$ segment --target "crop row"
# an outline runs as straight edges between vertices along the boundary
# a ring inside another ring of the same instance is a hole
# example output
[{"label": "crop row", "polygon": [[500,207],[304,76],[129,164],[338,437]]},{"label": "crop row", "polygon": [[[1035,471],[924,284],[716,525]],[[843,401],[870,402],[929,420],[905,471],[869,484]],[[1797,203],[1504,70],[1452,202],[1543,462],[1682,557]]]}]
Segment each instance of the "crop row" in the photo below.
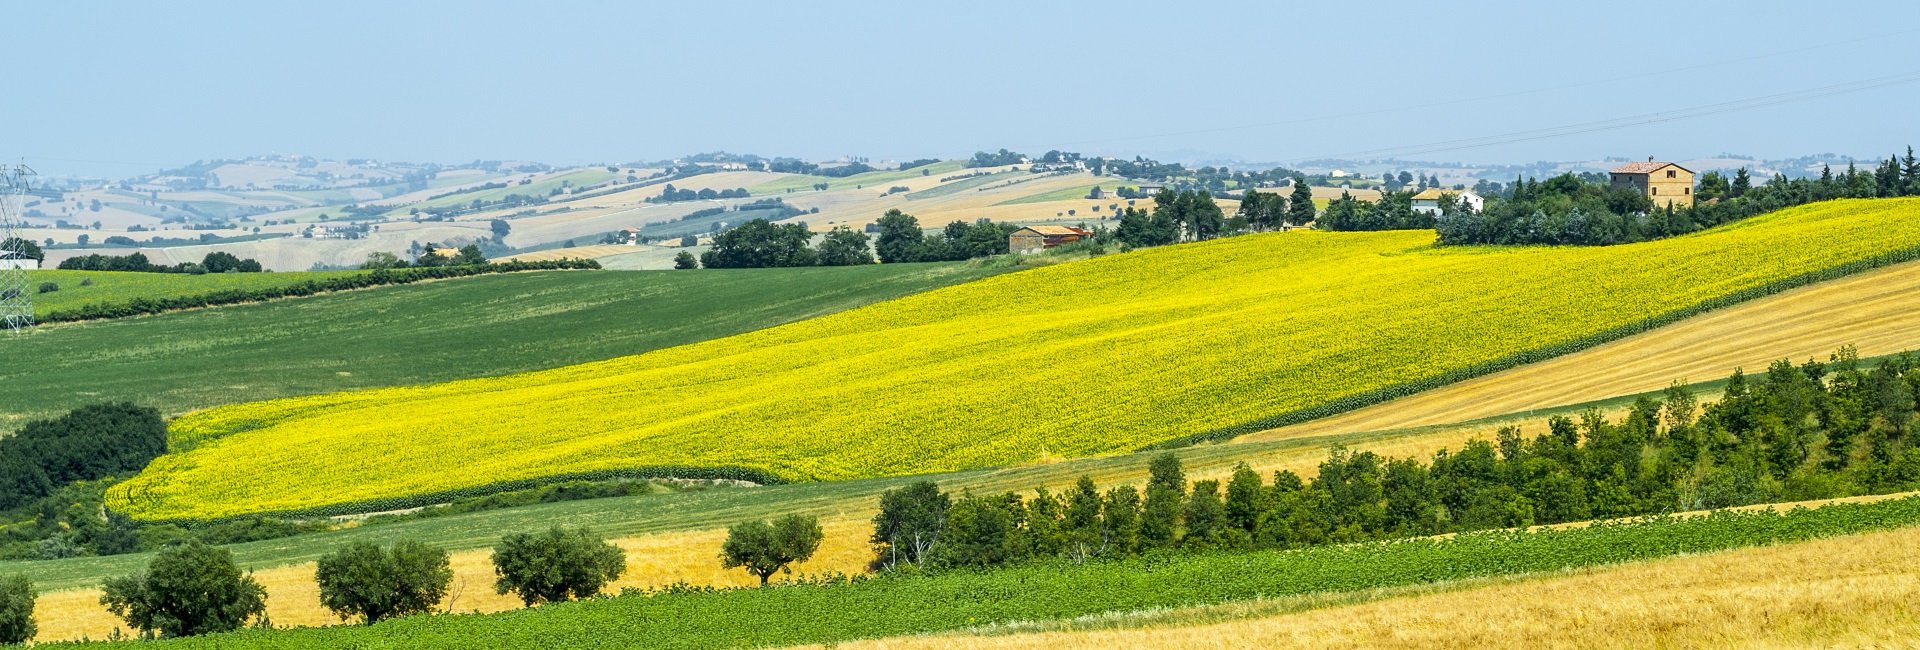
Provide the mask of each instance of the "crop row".
[{"label": "crop row", "polygon": [[1033,620],[1057,620],[1102,613],[1365,590],[1497,576],[1562,571],[1678,555],[1793,542],[1920,525],[1920,496],[1872,503],[1836,504],[1810,510],[1723,512],[1694,517],[1658,517],[1577,528],[1464,534],[1444,539],[1429,538],[1281,551],[1160,556],[1077,565],[1062,561],[989,571],[805,581],[765,589],[673,590],[652,595],[628,594],[491,615],[431,615],[383,622],[373,626],[247,632],[161,642],[159,648],[509,648],[532,647],[609,648],[701,648],[782,646],[936,632]]},{"label": "crop row", "polygon": [[209,518],[345,504],[574,472],[659,466],[744,467],[789,480],[830,480],[999,466],[1050,456],[1085,456],[1227,435],[1356,407],[1635,332],[1690,314],[1809,282],[1914,257],[1920,242],[1919,200],[1834,201],[1782,211],[1721,229],[1644,244],[1572,248],[1433,248],[1428,233],[1274,233],[1132,252],[1005,275],[760,331],[618,359],[508,376],[276,400],[210,409],[175,421],[176,449],[132,481],[143,501],[118,505],[145,519]]}]

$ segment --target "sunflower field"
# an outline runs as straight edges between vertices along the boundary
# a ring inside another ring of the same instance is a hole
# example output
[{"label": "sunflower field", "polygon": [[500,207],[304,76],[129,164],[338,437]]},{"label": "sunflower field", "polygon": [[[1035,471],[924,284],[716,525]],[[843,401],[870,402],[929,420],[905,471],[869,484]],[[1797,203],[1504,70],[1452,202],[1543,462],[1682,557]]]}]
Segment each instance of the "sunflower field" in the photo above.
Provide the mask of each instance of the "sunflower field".
[{"label": "sunflower field", "polygon": [[1613,247],[1434,247],[1432,231],[1271,233],[1137,251],[1002,275],[774,328],[611,360],[506,376],[274,400],[215,408],[180,418],[172,424],[173,451],[109,494],[115,506],[144,519],[210,519],[256,513],[327,513],[384,507],[541,477],[658,468],[705,468],[790,481],[829,480],[1017,464],[1049,456],[1087,456],[1231,435],[1353,408],[1640,332],[1717,306],[1920,256],[1920,199],[1835,201],[1794,208],[1693,235]]}]

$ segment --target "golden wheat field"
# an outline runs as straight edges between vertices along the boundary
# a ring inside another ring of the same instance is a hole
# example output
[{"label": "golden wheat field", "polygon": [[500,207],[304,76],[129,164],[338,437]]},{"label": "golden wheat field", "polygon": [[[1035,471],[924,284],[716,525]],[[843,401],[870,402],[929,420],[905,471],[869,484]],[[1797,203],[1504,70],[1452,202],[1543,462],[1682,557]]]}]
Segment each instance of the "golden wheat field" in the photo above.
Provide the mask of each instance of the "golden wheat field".
[{"label": "golden wheat field", "polygon": [[1777,281],[1920,246],[1920,200],[1834,201],[1778,212],[1712,231],[1649,243],[1597,248],[1434,248],[1431,232],[1265,234],[1133,252],[1011,274],[758,332],[614,360],[504,377],[286,399],[212,409],[174,421],[175,448],[198,447],[159,459],[114,493],[115,505],[145,518],[197,518],[298,509],[457,489],[568,472],[667,465],[753,468],[790,480],[826,480],[1003,465],[1040,457],[1112,453],[1325,404],[1604,332]]},{"label": "golden wheat field", "polygon": [[1334,597],[1308,597],[1042,624],[1049,630],[1008,635],[959,634],[883,639],[839,645],[843,648],[961,648],[1026,649],[1150,647],[1168,648],[1277,647],[1352,648],[1716,648],[1909,647],[1920,627],[1920,529],[1910,529],[1637,563],[1561,574],[1478,581],[1362,594],[1346,605]]}]

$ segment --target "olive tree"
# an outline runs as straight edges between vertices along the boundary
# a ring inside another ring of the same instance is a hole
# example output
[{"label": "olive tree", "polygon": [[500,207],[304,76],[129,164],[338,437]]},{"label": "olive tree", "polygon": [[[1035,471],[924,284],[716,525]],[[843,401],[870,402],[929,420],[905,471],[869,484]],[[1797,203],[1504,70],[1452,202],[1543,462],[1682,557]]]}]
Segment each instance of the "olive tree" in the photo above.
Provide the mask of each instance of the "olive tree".
[{"label": "olive tree", "polygon": [[144,634],[158,634],[165,637],[180,637],[235,630],[265,613],[266,592],[251,576],[241,572],[226,549],[210,546],[196,539],[161,550],[152,561],[145,573],[106,580],[101,602],[108,610]]},{"label": "olive tree", "polygon": [[415,541],[399,541],[389,550],[369,542],[357,542],[318,559],[316,576],[321,603],[341,618],[360,617],[366,625],[385,619],[427,612],[440,603],[448,592],[453,577],[447,553],[443,550]]},{"label": "olive tree", "polygon": [[596,595],[608,583],[625,573],[625,557],[622,551],[584,528],[568,529],[556,526],[539,534],[520,533],[508,536],[494,550],[492,558],[498,577],[496,584],[497,594],[516,593],[527,606],[548,602],[557,602]]}]

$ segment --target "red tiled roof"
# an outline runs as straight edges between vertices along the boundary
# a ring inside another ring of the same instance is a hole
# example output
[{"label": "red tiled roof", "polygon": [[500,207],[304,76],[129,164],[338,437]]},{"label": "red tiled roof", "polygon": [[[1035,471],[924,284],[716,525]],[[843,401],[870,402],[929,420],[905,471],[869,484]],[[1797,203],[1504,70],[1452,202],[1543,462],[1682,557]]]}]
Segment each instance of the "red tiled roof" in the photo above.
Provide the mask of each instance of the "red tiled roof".
[{"label": "red tiled roof", "polygon": [[1648,174],[1668,166],[1673,166],[1685,171],[1691,171],[1669,162],[1659,161],[1629,163],[1614,169],[1611,173],[1626,174]]}]

